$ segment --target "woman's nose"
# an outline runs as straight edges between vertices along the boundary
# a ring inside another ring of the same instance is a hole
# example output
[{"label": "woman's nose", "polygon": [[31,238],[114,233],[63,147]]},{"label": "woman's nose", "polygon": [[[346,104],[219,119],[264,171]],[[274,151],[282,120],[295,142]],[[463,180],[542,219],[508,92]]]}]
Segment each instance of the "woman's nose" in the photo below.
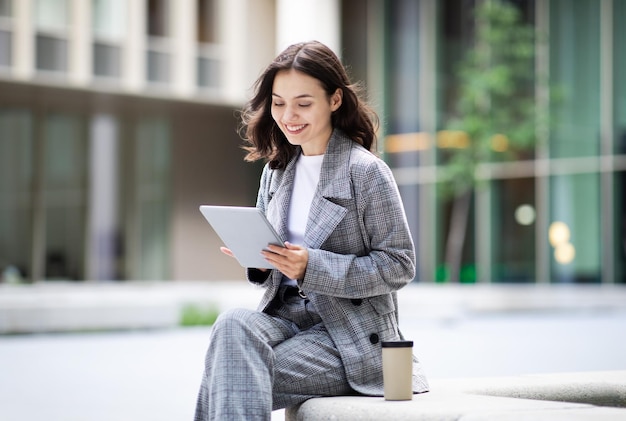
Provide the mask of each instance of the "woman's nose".
[{"label": "woman's nose", "polygon": [[288,106],[286,106],[284,115],[284,119],[288,121],[293,120],[295,120],[297,117],[297,113],[294,107]]}]

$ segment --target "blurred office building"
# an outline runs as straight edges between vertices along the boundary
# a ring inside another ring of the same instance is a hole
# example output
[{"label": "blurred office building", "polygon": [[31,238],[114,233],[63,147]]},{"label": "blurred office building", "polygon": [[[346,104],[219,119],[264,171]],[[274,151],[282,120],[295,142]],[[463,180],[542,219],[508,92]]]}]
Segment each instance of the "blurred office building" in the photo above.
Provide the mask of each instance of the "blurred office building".
[{"label": "blurred office building", "polygon": [[[445,145],[435,140],[454,101],[455,81],[452,70],[475,35],[473,13],[477,0],[0,0],[0,267],[6,279],[75,281],[241,279],[244,271],[232,260],[218,253],[219,241],[197,210],[200,203],[254,205],[261,164],[244,164],[236,112],[244,103],[256,78],[277,52],[290,43],[315,38],[328,44],[342,57],[354,79],[362,81],[382,120],[379,151],[395,170],[418,252],[418,281],[441,281],[451,202],[438,193],[437,173],[445,161]],[[626,41],[626,2],[615,0],[509,0],[521,10],[525,21],[549,36],[546,46],[537,49],[536,61],[567,93],[559,112],[558,124],[520,161],[492,161],[481,170],[484,187],[473,196],[462,259],[461,282],[626,283],[625,252],[626,200],[626,50],[622,47]],[[546,97],[537,83],[537,98]]]}]

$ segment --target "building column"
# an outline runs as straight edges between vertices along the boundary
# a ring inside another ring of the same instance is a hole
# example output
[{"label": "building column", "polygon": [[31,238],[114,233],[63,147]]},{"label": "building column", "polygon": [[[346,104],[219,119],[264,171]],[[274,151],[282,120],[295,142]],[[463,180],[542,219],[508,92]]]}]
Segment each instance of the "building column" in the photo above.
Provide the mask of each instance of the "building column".
[{"label": "building column", "polygon": [[197,41],[195,35],[195,23],[197,19],[196,1],[192,0],[176,0],[176,7],[172,8],[173,17],[172,18],[173,23],[172,42],[173,46],[172,53],[172,82],[173,90],[177,96],[188,96],[192,95],[196,85],[196,59]]},{"label": "building column", "polygon": [[276,21],[277,25],[276,42],[277,54],[293,43],[314,40],[320,41],[332,49],[337,55],[341,56],[340,33],[340,0],[276,0]]},{"label": "building column", "polygon": [[613,162],[615,131],[614,114],[614,72],[613,53],[614,49],[613,40],[613,0],[602,0],[600,4],[601,16],[600,61],[601,77],[600,82],[601,90],[600,94],[601,120],[601,158],[600,179],[601,187],[600,196],[602,253],[601,272],[601,282],[607,284],[615,284],[615,211],[614,184],[615,170]]},{"label": "building column", "polygon": [[126,42],[124,46],[123,61],[122,80],[126,89],[130,91],[140,91],[145,86],[146,74],[146,5],[144,0],[128,0],[127,5],[127,15]]},{"label": "building column", "polygon": [[71,83],[79,85],[86,85],[90,82],[92,73],[92,51],[92,15],[91,2],[82,0],[73,0],[70,4],[70,10],[71,16],[70,20],[69,43],[69,70],[68,75]]},{"label": "building column", "polygon": [[219,43],[222,48],[222,70],[221,75],[222,81],[222,95],[227,102],[237,102],[243,99],[248,86],[242,87],[241,84],[245,78],[247,63],[246,51],[251,48],[256,48],[246,45],[245,30],[233,30],[232,22],[236,22],[244,28],[248,25],[248,21],[246,0],[219,0],[217,6],[217,13],[219,25],[218,34]]},{"label": "building column", "polygon": [[28,80],[33,76],[34,72],[35,41],[34,32],[34,23],[33,19],[34,13],[34,6],[32,0],[17,0],[13,2],[14,13],[13,36],[13,52],[14,56],[13,69],[13,74],[16,79],[21,80]]},{"label": "building column", "polygon": [[118,154],[119,132],[117,122],[113,116],[103,114],[99,114],[92,117],[90,124],[89,137],[89,195],[87,225],[87,244],[85,256],[86,262],[86,279],[93,281],[109,281],[117,279],[118,223],[118,164],[117,160]]},{"label": "building column", "polygon": [[[535,271],[536,283],[547,284],[551,282],[551,252],[548,241],[548,235],[550,215],[550,183],[549,150],[548,144],[550,134],[549,126],[543,124],[536,129],[537,137],[536,149],[535,196],[536,219],[535,226]],[[536,72],[541,78],[545,78],[545,84],[536,84],[535,91],[538,106],[542,112],[549,112],[550,100],[549,96],[550,58],[549,46],[546,41],[538,41],[536,45]],[[550,6],[547,0],[541,0],[536,3],[536,32],[547,39],[549,35]]]},{"label": "building column", "polygon": [[[431,141],[429,148],[420,152],[420,166],[434,168],[436,164],[436,149],[435,145],[437,122],[437,107],[433,106],[437,101],[437,25],[438,5],[436,0],[421,0],[419,7],[419,22],[420,26],[419,43],[419,113],[420,131],[428,135]],[[417,257],[418,261],[418,280],[432,282],[435,278],[437,263],[436,243],[437,231],[437,226],[433,221],[437,219],[436,198],[436,183],[420,183],[418,187],[418,224],[419,228],[416,248],[419,252]]]}]

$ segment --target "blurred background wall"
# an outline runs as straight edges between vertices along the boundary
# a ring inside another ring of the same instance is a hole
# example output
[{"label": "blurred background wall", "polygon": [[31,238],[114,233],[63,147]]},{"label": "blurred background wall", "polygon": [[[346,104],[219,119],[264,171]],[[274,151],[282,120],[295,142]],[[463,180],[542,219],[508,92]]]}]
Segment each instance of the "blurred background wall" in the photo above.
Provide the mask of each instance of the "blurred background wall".
[{"label": "blurred background wall", "polygon": [[[0,267],[5,281],[65,281],[242,279],[243,269],[218,251],[219,241],[197,210],[200,203],[254,205],[261,165],[244,163],[236,111],[243,105],[256,78],[277,52],[292,42],[315,39],[328,43],[342,58],[354,79],[365,83],[367,96],[380,114],[379,153],[395,170],[419,256],[417,281],[445,282],[445,247],[452,201],[441,194],[436,179],[446,161],[448,145],[437,140],[457,99],[458,80],[453,69],[476,38],[474,12],[478,0],[0,0]],[[585,283],[626,283],[626,51],[622,47],[626,41],[626,3],[618,0],[510,0],[521,12],[524,21],[548,39],[536,47],[536,66],[564,91],[555,125],[519,160],[486,162],[481,168],[484,187],[474,193],[461,263],[460,282]],[[538,101],[547,96],[538,80],[534,89]]]}]

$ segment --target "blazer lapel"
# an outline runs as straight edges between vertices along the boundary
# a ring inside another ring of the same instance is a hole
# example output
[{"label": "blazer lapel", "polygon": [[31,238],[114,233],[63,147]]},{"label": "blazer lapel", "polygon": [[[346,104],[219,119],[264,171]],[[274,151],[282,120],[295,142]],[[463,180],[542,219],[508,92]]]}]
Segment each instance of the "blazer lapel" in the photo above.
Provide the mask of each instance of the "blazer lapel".
[{"label": "blazer lapel", "polygon": [[312,248],[319,248],[335,229],[347,213],[347,209],[333,201],[333,199],[352,199],[352,194],[349,170],[349,160],[352,141],[345,136],[341,131],[335,130],[332,135],[323,160],[319,183],[309,213],[305,237],[306,246]]}]

